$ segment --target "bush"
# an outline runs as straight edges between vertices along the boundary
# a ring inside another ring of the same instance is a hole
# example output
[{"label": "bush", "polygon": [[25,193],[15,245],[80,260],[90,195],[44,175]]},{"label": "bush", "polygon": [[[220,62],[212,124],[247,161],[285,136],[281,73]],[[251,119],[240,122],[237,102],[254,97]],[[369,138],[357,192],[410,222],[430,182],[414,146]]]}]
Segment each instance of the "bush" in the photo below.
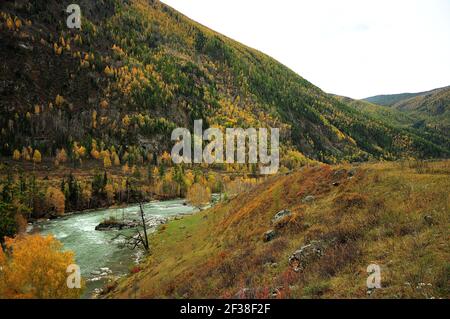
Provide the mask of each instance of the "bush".
[{"label": "bush", "polygon": [[0,266],[2,270],[0,273],[0,298],[80,298],[83,289],[69,289],[67,285],[67,267],[75,262],[73,252],[62,251],[62,244],[51,236],[44,237],[37,235],[31,236],[19,236],[15,238],[6,238],[5,243],[5,252],[0,247]]}]

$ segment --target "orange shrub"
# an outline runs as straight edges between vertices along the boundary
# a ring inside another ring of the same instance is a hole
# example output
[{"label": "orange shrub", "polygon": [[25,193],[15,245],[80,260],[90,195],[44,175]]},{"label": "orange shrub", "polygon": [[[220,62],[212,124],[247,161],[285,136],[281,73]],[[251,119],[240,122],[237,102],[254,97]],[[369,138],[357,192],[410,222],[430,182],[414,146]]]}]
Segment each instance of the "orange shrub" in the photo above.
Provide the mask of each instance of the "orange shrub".
[{"label": "orange shrub", "polygon": [[63,251],[61,243],[51,236],[43,237],[39,235],[31,235],[29,236],[19,236],[15,238],[6,238],[5,245],[5,252],[0,248],[0,265],[2,270],[0,272],[0,298],[79,298],[83,289],[69,289],[67,286],[67,275],[66,270],[69,265],[74,264],[74,256],[72,252]]}]

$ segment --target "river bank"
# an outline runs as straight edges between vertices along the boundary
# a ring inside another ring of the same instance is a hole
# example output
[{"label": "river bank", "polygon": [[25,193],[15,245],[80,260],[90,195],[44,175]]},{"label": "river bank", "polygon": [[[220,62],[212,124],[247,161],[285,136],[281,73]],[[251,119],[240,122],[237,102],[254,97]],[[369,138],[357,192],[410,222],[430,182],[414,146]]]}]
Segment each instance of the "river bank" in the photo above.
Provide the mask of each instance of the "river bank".
[{"label": "river bank", "polygon": [[[132,235],[136,233],[135,229],[99,231],[94,229],[107,218],[130,220],[138,218],[139,205],[129,205],[129,206],[70,213],[57,219],[38,221],[33,224],[33,231],[45,235],[51,234],[63,244],[64,249],[74,251],[76,262],[80,267],[82,276],[86,283],[86,289],[82,298],[91,298],[93,294],[99,293],[106,284],[132,272],[134,267],[144,256],[144,252],[140,249],[131,250],[124,246],[123,239],[117,238],[117,234]],[[193,214],[197,211],[194,207],[187,205],[183,199],[165,201],[155,201],[143,204],[147,225],[150,233],[154,232],[158,226],[178,216]]]}]

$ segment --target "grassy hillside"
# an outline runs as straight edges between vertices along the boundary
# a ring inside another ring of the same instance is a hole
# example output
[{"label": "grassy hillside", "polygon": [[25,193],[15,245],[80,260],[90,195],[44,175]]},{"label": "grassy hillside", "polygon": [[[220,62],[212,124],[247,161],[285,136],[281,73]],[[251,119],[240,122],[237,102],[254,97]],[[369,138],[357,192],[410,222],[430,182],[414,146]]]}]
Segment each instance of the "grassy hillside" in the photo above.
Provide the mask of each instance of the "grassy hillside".
[{"label": "grassy hillside", "polygon": [[450,87],[445,87],[425,92],[409,94],[411,93],[404,94],[386,95],[377,96],[365,99],[364,101],[376,104],[390,107],[397,110],[401,111],[408,116],[416,119],[415,126],[419,128],[424,127],[432,128],[445,134],[450,128]]},{"label": "grassy hillside", "polygon": [[422,121],[422,125],[425,126],[432,127],[444,133],[450,131],[450,87],[439,89],[408,99],[399,101],[391,107],[416,117]]},{"label": "grassy hillside", "polygon": [[421,92],[417,93],[405,93],[386,95],[379,95],[362,99],[370,103],[386,106],[391,106],[403,100],[406,100],[420,95],[426,92]]},{"label": "grassy hillside", "polygon": [[[111,285],[108,297],[126,297],[151,298],[158,297],[195,298],[213,297],[302,298],[350,298],[380,297],[397,298],[448,298],[450,294],[448,283],[450,274],[448,238],[450,199],[448,192],[450,185],[450,162],[428,162],[412,161],[334,167],[323,165],[305,168],[290,175],[269,178],[263,183],[250,190],[211,209],[170,223],[162,228],[151,237],[152,255],[126,279],[117,286]],[[366,284],[367,274],[366,269],[369,264],[378,264],[381,268],[382,288],[368,294]],[[289,264],[288,259],[295,251],[309,243],[319,248],[320,252],[305,253],[299,261]],[[273,223],[274,214],[287,208],[293,214]],[[272,229],[276,230],[276,236],[266,243],[262,235]],[[297,273],[294,267],[302,268]]]},{"label": "grassy hillside", "polygon": [[[445,134],[450,118],[447,111],[438,116],[432,116],[421,110],[404,111],[400,108],[374,104],[364,100],[356,100],[346,97],[338,96],[334,95],[335,98],[358,110],[394,127],[400,127],[412,134],[433,142],[445,148],[450,147],[450,138]],[[402,101],[398,104],[407,105],[407,103],[422,99],[421,97],[417,97],[410,100]],[[428,103],[428,98],[426,101],[422,101],[425,109],[433,105]],[[449,99],[448,105],[450,105]]]},{"label": "grassy hillside", "polygon": [[19,1],[2,1],[0,5],[2,46],[0,50],[2,94],[0,100],[1,119],[0,154],[11,157],[14,151],[30,146],[40,151],[44,157],[54,157],[58,149],[65,148],[72,158],[78,156],[73,151],[73,145],[83,146],[90,155],[94,143],[110,151],[113,147],[122,162],[148,158],[148,154],[157,155],[170,148],[170,131],[177,126],[193,126],[193,120],[202,118],[207,124],[221,127],[240,126],[269,126],[282,128],[282,151],[295,150],[310,158],[330,163],[343,160],[356,161],[378,158],[392,159],[405,156],[424,157],[448,157],[449,149],[426,139],[367,115],[333,98],[270,57],[205,28],[158,1],[133,0],[129,1],[113,0],[79,1],[83,16],[83,30],[70,30],[65,25],[66,16],[63,10],[70,1]]}]

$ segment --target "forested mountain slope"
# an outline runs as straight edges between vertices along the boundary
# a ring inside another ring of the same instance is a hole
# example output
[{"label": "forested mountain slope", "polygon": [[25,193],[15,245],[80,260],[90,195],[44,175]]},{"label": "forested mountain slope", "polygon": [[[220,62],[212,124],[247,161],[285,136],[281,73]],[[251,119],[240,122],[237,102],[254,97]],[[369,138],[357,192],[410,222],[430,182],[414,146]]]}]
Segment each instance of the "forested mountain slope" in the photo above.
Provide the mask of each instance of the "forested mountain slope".
[{"label": "forested mountain slope", "polygon": [[78,0],[83,13],[82,30],[67,29],[65,8],[71,1],[18,1],[1,1],[0,95],[0,153],[4,156],[11,156],[29,146],[48,157],[55,156],[57,149],[66,148],[71,158],[89,157],[93,150],[114,149],[122,162],[145,161],[149,154],[158,154],[170,148],[170,133],[175,126],[192,127],[194,119],[204,119],[207,125],[226,127],[268,126],[281,128],[282,154],[295,149],[297,158],[306,157],[326,162],[365,160],[372,158],[392,159],[404,156],[431,157],[449,156],[449,149],[440,141],[432,141],[355,109],[332,97],[273,59],[202,26],[158,1],[130,0]]},{"label": "forested mountain slope", "polygon": [[441,132],[445,135],[450,130],[450,86],[425,92],[390,95],[384,95],[368,98],[363,101],[365,101],[381,105],[387,106],[402,112],[406,115],[417,119],[416,127],[427,127],[432,128]]},{"label": "forested mountain slope", "polygon": [[440,145],[445,148],[450,148],[450,139],[446,133],[446,128],[449,118],[448,114],[439,118],[432,118],[423,113],[411,111],[405,111],[392,107],[374,104],[364,100],[356,100],[346,97],[334,95],[334,97],[346,104],[369,115],[374,118],[391,125],[395,127],[400,127],[408,131],[412,134],[416,135]]}]

